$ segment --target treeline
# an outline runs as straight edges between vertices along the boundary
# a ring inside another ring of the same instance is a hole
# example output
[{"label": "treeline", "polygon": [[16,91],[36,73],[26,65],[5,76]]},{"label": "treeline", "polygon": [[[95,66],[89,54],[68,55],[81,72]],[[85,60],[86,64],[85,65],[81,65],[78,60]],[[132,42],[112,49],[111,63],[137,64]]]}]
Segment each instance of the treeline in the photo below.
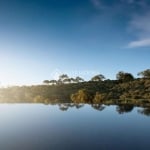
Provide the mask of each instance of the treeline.
[{"label": "treeline", "polygon": [[102,82],[102,79],[99,85],[95,84],[99,89],[97,89],[93,87],[93,89],[88,88],[80,89],[75,93],[71,95],[71,100],[76,103],[85,103],[83,102],[90,103],[99,103],[103,102],[107,100],[112,100],[131,101],[131,100],[135,102],[135,100],[148,101],[149,103],[150,97],[150,68],[139,73],[137,74],[142,77],[140,78],[135,79],[133,75],[130,73],[123,72],[121,71],[117,73],[116,78],[118,80],[106,80]]},{"label": "treeline", "polygon": [[44,85],[30,86],[16,86],[5,88],[1,88],[0,91],[0,102],[9,102],[14,103],[12,102],[18,103],[16,102],[31,103],[43,103],[47,104],[52,103],[68,103],[72,102],[77,103],[90,103],[94,104],[99,103],[112,103],[117,101],[118,102],[131,102],[131,101],[135,103],[146,102],[150,103],[150,69],[147,69],[137,74],[141,76],[141,78],[134,78],[132,74],[130,73],[122,72],[118,72],[116,76],[116,80],[104,79],[106,78],[102,75],[97,75],[93,77],[92,77],[90,81],[85,81],[80,77],[76,77],[74,80],[70,78],[66,75],[61,75],[58,80],[50,85],[50,83],[44,81]]},{"label": "treeline", "polygon": [[[75,78],[70,77],[66,74],[61,74],[63,75],[60,75],[58,80],[45,80],[42,82],[46,85],[58,85],[70,83],[74,83],[87,82],[84,79],[78,76]],[[131,81],[135,79],[133,75],[130,73],[125,72],[121,71],[117,73],[116,76],[116,80],[120,80],[118,81],[122,82],[120,81],[125,82]],[[100,74],[99,74],[97,75],[96,75],[89,80],[90,81],[97,81],[95,82],[104,81],[102,80],[106,79],[104,75]],[[140,71],[137,75],[142,77],[143,78],[150,78],[150,69],[146,69],[148,70],[145,70],[141,72]]]},{"label": "treeline", "polygon": [[107,80],[100,83],[91,83],[90,87],[89,85],[85,86],[85,88],[81,89],[79,89],[75,94],[74,92],[71,96],[71,100],[76,103],[100,103],[104,102],[108,100],[112,101],[116,100],[125,101],[136,101],[134,100],[143,101],[149,101],[150,99],[150,80],[148,79],[144,79],[144,78],[142,79],[135,79],[132,81],[126,82],[124,83],[110,80],[111,81]]}]

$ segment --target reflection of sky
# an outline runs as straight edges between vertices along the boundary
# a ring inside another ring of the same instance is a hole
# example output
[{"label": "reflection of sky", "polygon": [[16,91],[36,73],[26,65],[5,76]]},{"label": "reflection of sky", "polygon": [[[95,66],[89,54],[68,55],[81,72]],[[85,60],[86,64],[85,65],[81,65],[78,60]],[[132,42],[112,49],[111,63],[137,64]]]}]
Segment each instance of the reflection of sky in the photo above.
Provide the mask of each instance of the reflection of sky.
[{"label": "reflection of sky", "polygon": [[[50,79],[53,71],[58,68],[63,72],[68,72],[71,70],[92,70],[106,75],[106,78],[115,78],[115,74],[119,71],[122,70],[130,72],[136,75],[136,73],[145,69],[149,68],[150,61],[149,57],[150,53],[149,51],[150,41],[150,5],[149,0],[145,0],[141,1],[137,0],[111,0],[107,1],[103,0],[88,0],[84,1],[78,0],[38,0],[34,1],[20,0],[4,0],[0,2],[0,80],[4,84],[27,84],[40,83],[45,79]],[[84,74],[82,77],[88,79],[94,74]]]},{"label": "reflection of sky", "polygon": [[149,141],[150,136],[149,131],[149,125],[150,121],[149,118],[144,116],[137,113],[137,107],[132,112],[123,114],[121,115],[117,113],[114,106],[110,106],[106,107],[103,111],[94,110],[91,106],[87,105],[79,109],[74,108],[70,108],[66,111],[59,110],[58,106],[45,105],[37,104],[0,104],[0,112],[0,149],[26,149],[30,150],[31,149],[56,149],[54,150],[61,149],[85,149],[83,148],[90,149],[110,148],[117,149],[133,149],[138,148],[145,149],[150,146]]}]

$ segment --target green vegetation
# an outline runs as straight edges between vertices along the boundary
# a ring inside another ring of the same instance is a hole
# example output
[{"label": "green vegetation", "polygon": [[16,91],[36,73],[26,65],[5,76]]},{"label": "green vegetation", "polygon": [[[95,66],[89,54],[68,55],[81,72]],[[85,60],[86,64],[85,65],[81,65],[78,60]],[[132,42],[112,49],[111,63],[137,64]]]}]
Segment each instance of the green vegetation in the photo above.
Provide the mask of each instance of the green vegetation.
[{"label": "green vegetation", "polygon": [[124,71],[120,71],[116,76],[117,80],[119,80],[121,82],[128,82],[134,80],[134,78],[132,74],[123,72]]},{"label": "green vegetation", "polygon": [[108,79],[104,80],[104,76],[100,74],[95,76],[89,81],[85,81],[80,77],[73,78],[69,78],[68,75],[61,75],[58,80],[43,80],[44,85],[30,86],[16,86],[4,88],[0,88],[0,102],[9,102],[14,103],[12,102],[33,103],[45,103],[45,104],[61,102],[62,103],[71,103],[69,102],[79,103],[102,104],[100,103],[108,104],[119,103],[124,104],[129,103],[133,104],[136,103],[137,105],[143,103],[150,103],[150,86],[149,69],[141,72],[142,78],[134,78],[132,74],[128,73],[120,72],[116,75],[116,80],[110,80]]},{"label": "green vegetation", "polygon": [[150,78],[150,69],[146,69],[148,70],[145,70],[141,72],[138,73],[138,75],[143,77],[144,78]]},{"label": "green vegetation", "polygon": [[105,79],[104,75],[100,74],[98,75],[97,75],[93,77],[92,77],[91,81],[101,81]]}]

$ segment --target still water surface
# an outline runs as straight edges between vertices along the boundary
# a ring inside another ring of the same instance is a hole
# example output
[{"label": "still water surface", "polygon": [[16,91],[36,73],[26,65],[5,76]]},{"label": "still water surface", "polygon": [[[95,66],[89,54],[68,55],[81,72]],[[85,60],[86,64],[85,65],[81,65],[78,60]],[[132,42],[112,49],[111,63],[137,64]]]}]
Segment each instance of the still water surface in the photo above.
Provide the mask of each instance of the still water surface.
[{"label": "still water surface", "polygon": [[90,105],[70,106],[69,109],[64,105],[54,105],[32,104],[0,104],[0,150],[81,150],[145,150],[150,149],[150,117],[149,117],[138,112],[143,109],[135,107],[127,111],[120,111],[119,106],[102,106],[99,110],[93,109]]}]

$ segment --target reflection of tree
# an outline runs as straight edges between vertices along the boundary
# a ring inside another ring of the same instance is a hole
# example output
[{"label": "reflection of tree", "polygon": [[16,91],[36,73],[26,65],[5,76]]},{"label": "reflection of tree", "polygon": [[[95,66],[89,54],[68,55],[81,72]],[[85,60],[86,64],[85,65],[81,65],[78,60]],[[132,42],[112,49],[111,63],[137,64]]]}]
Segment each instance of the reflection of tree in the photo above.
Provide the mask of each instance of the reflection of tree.
[{"label": "reflection of tree", "polygon": [[139,109],[138,112],[138,113],[148,116],[150,116],[150,107],[146,107],[148,108]]},{"label": "reflection of tree", "polygon": [[99,111],[101,111],[105,109],[105,106],[101,104],[92,104],[91,107]]},{"label": "reflection of tree", "polygon": [[[50,105],[58,105],[59,109],[62,111],[66,111],[70,108],[72,108],[79,109],[84,107],[86,105],[83,103],[54,103]],[[116,106],[116,111],[120,114],[131,112],[134,108],[134,105],[130,104],[118,104],[117,108]],[[107,107],[103,104],[89,104],[92,108],[99,111],[102,111]],[[148,116],[150,116],[150,107],[146,106],[148,107],[143,108],[138,110],[138,113]]]},{"label": "reflection of tree", "polygon": [[58,104],[60,110],[65,111],[66,111],[70,108],[76,107],[74,108],[79,109],[83,107],[85,105],[83,104],[69,103],[62,103]]},{"label": "reflection of tree", "polygon": [[116,107],[116,111],[120,114],[127,113],[127,112],[131,112],[133,110],[134,106],[130,104],[121,104],[123,105],[119,105]]},{"label": "reflection of tree", "polygon": [[75,107],[78,109],[82,108],[84,105],[85,104],[75,104]]},{"label": "reflection of tree", "polygon": [[69,107],[68,104],[58,104],[60,110],[65,111],[67,111]]},{"label": "reflection of tree", "polygon": [[73,103],[68,103],[68,106],[71,107],[75,107],[75,104]]}]

